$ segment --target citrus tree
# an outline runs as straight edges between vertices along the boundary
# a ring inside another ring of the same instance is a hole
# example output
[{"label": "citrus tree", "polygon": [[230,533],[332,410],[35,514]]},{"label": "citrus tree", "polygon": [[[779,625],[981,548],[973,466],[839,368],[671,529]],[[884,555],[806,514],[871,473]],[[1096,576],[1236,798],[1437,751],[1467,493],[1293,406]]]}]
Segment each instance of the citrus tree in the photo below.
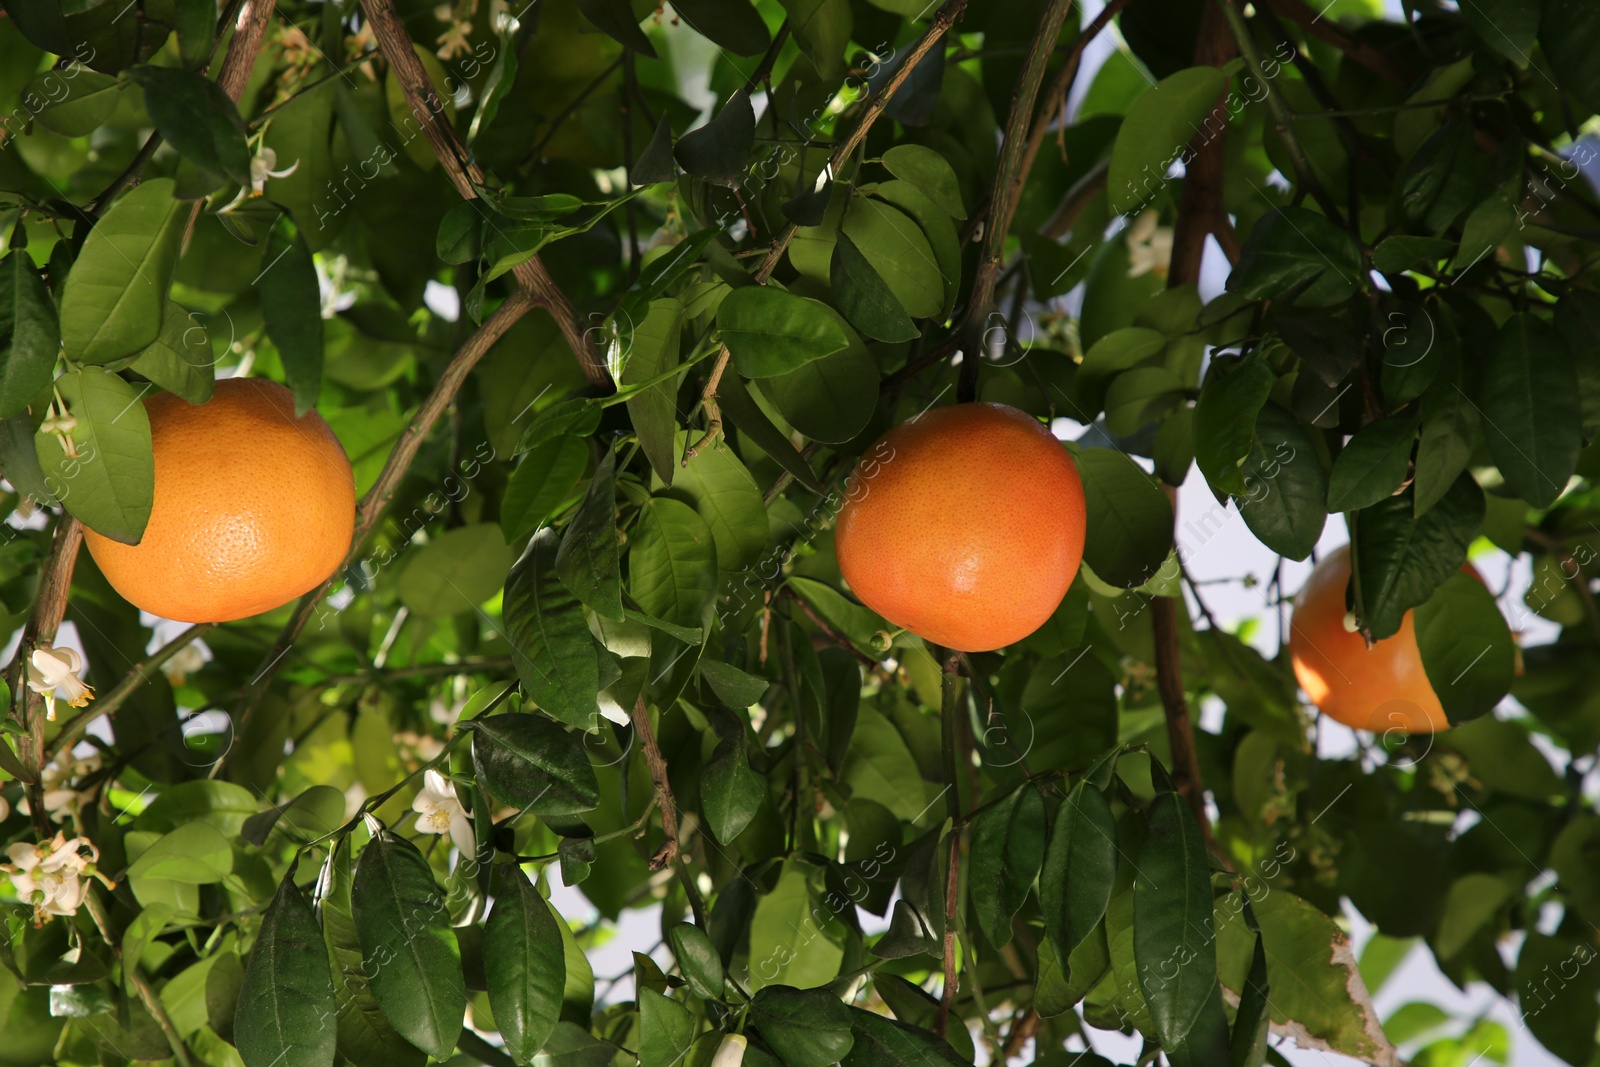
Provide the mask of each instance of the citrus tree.
[{"label": "citrus tree", "polygon": [[[546,1065],[1106,1064],[1085,1037],[1122,1030],[1131,1064],[1262,1065],[1305,1047],[1374,1064],[1507,1062],[1515,1030],[1575,1067],[1596,1063],[1600,944],[1599,687],[1600,360],[1594,114],[1600,107],[1600,9],[1590,0],[1411,0],[1389,15],[1369,0],[944,0],[453,0],[0,0],[0,465],[7,483],[0,603],[14,637],[1,756],[0,1065],[169,1060],[183,1067]],[[881,533],[835,552],[835,527],[899,461],[892,426],[975,402],[1067,443],[977,453],[943,444]],[[1351,546],[1324,559],[1290,635],[1282,565],[1266,589],[1279,621],[1223,629],[1185,563],[1217,536],[1251,536],[1284,561],[1310,560],[1332,518]],[[338,438],[351,476],[295,475],[294,446],[237,414],[171,444],[163,420],[225,410],[222,378],[273,380],[281,425]],[[177,498],[197,517],[258,491],[282,539],[204,575],[173,566],[179,547],[220,554],[222,535],[151,520]],[[1451,982],[1492,987],[1506,1023],[1410,1004],[1382,1020],[1371,996],[1419,943]],[[979,530],[1012,586],[978,610],[917,583],[955,530]],[[596,976],[588,957],[637,909],[658,925],[625,974]],[[993,494],[1020,483],[1047,509],[1067,556],[1035,559],[1018,509]],[[1466,561],[1503,552],[1533,577],[1523,597],[1487,588]],[[300,583],[261,604],[238,591],[243,568]],[[1215,506],[1175,516],[1175,486],[1205,483]],[[1353,913],[1377,930],[1358,959],[1344,928]],[[294,578],[335,528],[333,560]],[[1358,732],[1330,755],[1331,715]]]}]

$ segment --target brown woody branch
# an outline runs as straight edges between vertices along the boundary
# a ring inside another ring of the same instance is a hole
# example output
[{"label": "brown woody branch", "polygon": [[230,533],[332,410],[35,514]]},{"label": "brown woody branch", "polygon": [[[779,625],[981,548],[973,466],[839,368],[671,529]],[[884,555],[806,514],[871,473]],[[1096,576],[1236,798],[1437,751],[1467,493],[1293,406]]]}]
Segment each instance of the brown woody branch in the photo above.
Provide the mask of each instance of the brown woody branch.
[{"label": "brown woody branch", "polygon": [[1265,6],[1277,14],[1295,23],[1308,33],[1328,43],[1362,66],[1399,88],[1409,88],[1415,79],[1402,67],[1376,48],[1349,35],[1333,20],[1327,18],[1300,0],[1264,0]]},{"label": "brown woody branch", "polygon": [[[1157,596],[1151,604],[1158,693],[1162,701],[1171,754],[1173,784],[1188,802],[1208,840],[1212,836],[1204,802],[1204,788],[1195,751],[1193,728],[1182,675],[1176,613],[1179,599]],[[1168,277],[1169,289],[1198,282],[1205,241],[1222,210],[1225,131],[1215,136],[1201,130],[1190,143],[1192,161],[1188,164],[1175,228],[1173,252]],[[1204,7],[1195,58],[1196,65],[1221,66],[1233,57],[1234,43],[1219,5],[1230,0],[1218,0]],[[1176,489],[1166,488],[1176,514]]]},{"label": "brown woody branch", "polygon": [[[881,91],[869,101],[859,120],[831,154],[823,173],[830,178],[837,175],[863,142],[872,127],[916,66],[944,37],[965,10],[968,0],[948,0],[935,15],[929,27],[888,79]],[[731,358],[730,350],[723,345],[708,377],[701,402],[706,412],[707,422],[705,434],[686,450],[685,463],[722,436],[720,409],[717,404],[718,388]],[[779,232],[754,275],[757,284],[764,284],[772,275],[799,227],[789,222]]]},{"label": "brown woody branch", "polygon": [[[468,201],[480,198],[477,190],[485,186],[485,174],[469,155],[453,127],[443,118],[444,106],[417,55],[392,0],[360,0],[381,53],[386,57],[413,115],[460,195]],[[512,269],[516,280],[555,320],[590,384],[606,385],[610,379],[600,354],[596,351],[566,294],[558,287],[536,255]]]},{"label": "brown woody branch", "polygon": [[[508,329],[537,303],[532,293],[519,289],[509,296],[455,354],[430,393],[406,427],[390,455],[381,474],[358,506],[351,548],[344,565],[353,563],[397,490],[427,434],[453,401],[471,370]],[[238,733],[242,736],[260,704],[260,700],[285,659],[287,653],[333,585],[337,572],[302,598],[257,673],[244,688],[239,707]],[[188,630],[178,640],[188,638]]]},{"label": "brown woody branch", "polygon": [[641,744],[654,789],[657,807],[660,812],[665,840],[648,861],[649,870],[656,871],[665,869],[678,857],[679,849],[677,806],[669,782],[667,765],[650,722],[648,707],[642,691],[636,701],[631,717],[634,730]]}]

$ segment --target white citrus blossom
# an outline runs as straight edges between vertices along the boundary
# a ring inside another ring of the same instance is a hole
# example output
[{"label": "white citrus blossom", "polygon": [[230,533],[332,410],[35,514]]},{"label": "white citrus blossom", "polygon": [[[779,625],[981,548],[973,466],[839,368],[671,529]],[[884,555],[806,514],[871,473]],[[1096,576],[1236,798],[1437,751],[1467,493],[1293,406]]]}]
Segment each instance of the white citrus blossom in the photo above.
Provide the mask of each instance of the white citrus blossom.
[{"label": "white citrus blossom", "polygon": [[250,161],[250,182],[248,190],[242,186],[233,200],[218,210],[218,214],[227,214],[234,210],[248,197],[257,197],[263,195],[268,178],[283,178],[291,175],[298,169],[299,159],[285,169],[276,169],[277,157],[274,149],[263,146]]},{"label": "white citrus blossom", "polygon": [[1129,277],[1136,277],[1152,272],[1161,278],[1167,275],[1172,255],[1174,238],[1172,229],[1158,225],[1158,215],[1153,211],[1145,211],[1130,225],[1127,236],[1127,246],[1129,257]]},{"label": "white citrus blossom", "polygon": [[[41,773],[44,810],[55,819],[61,820],[70,815],[77,815],[86,793],[73,785],[100,769],[100,758],[95,754],[76,760],[66,753],[44,767]],[[21,808],[26,811],[26,798]]]},{"label": "white citrus blossom", "polygon": [[711,1067],[741,1067],[747,1045],[747,1038],[740,1034],[729,1034],[723,1039],[712,1061]]},{"label": "white citrus blossom", "polygon": [[437,771],[429,769],[424,776],[424,787],[414,800],[412,808],[418,815],[416,826],[420,832],[431,834],[448,834],[462,855],[470,857],[475,854],[475,839],[470,819],[456,795],[454,784]]},{"label": "white citrus blossom", "polygon": [[64,453],[68,458],[74,458],[78,455],[75,442],[71,435],[78,425],[78,420],[63,406],[60,413],[56,413],[52,405],[51,414],[40,424],[39,432],[57,435]]},{"label": "white citrus blossom", "polygon": [[189,674],[199,670],[207,661],[205,653],[197,643],[191,642],[175,653],[161,665],[161,669],[173,686],[183,685]]},{"label": "white citrus blossom", "polygon": [[27,684],[29,688],[44,695],[47,709],[47,719],[55,721],[55,700],[58,689],[72,707],[85,707],[93,697],[93,689],[81,680],[80,674],[83,669],[82,659],[76,651],[70,648],[56,649],[42,643],[30,655],[27,667]]},{"label": "white citrus blossom", "polygon": [[20,842],[12,844],[6,852],[12,863],[0,865],[0,870],[8,874],[19,896],[33,907],[35,924],[41,924],[52,916],[72,916],[81,905],[87,892],[87,878],[96,876],[109,887],[113,886],[96,869],[99,853],[97,848],[89,839],[82,837],[67,839],[64,832],[59,832],[50,840],[38,845]]}]

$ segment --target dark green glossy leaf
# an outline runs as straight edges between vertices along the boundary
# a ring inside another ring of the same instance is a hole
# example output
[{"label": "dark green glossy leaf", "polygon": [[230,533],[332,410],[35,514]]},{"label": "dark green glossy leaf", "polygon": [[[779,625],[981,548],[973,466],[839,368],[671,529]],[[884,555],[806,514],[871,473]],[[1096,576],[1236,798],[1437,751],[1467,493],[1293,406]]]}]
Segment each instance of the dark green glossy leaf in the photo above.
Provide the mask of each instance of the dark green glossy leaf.
[{"label": "dark green glossy leaf", "polygon": [[926,1030],[901,1023],[853,1006],[849,1010],[852,1023],[853,1044],[848,1055],[841,1060],[842,1067],[971,1067],[943,1039]]},{"label": "dark green glossy leaf", "polygon": [[1521,497],[1538,507],[1548,507],[1563,491],[1574,470],[1582,442],[1581,398],[1572,356],[1559,332],[1533,313],[1517,313],[1507,320],[1496,337],[1493,356],[1487,363],[1478,390],[1478,402],[1491,454],[1510,487]]},{"label": "dark green glossy leaf", "polygon": [[783,985],[769,985],[759,989],[750,1005],[751,1022],[764,1041],[788,1067],[826,1067],[839,1061],[849,1053],[853,1044],[851,1009],[826,989],[803,990]]},{"label": "dark green glossy leaf", "polygon": [[[805,486],[821,494],[823,489],[809,463],[784,433],[779,430],[755,401],[737,375],[725,375],[719,387],[719,401],[724,415],[741,433]],[[670,478],[663,476],[663,480],[670,484]]]},{"label": "dark green glossy leaf", "polygon": [[199,74],[177,69],[138,64],[128,73],[143,90],[145,107],[161,134],[181,156],[201,168],[243,185],[250,182],[250,151],[247,145],[245,127],[234,102],[217,83]]},{"label": "dark green glossy leaf", "polygon": [[520,540],[548,521],[574,492],[590,458],[590,450],[583,438],[564,435],[549,440],[526,452],[508,480],[500,511],[501,529],[508,543]]},{"label": "dark green glossy leaf", "polygon": [[1057,813],[1040,874],[1040,904],[1047,933],[1059,959],[1068,959],[1104,916],[1115,883],[1118,862],[1116,822],[1105,796],[1083,779],[1073,787]]},{"label": "dark green glossy leaf", "polygon": [[1264,405],[1276,379],[1270,365],[1260,358],[1247,358],[1228,369],[1214,361],[1205,378],[1195,410],[1195,458],[1202,472],[1213,487],[1220,492],[1239,494],[1247,491],[1241,466],[1249,455],[1254,441],[1256,417]]},{"label": "dark green glossy leaf", "polygon": [[[332,967],[337,1014],[337,1046],[339,1055],[357,1067],[422,1067],[427,1055],[402,1037],[383,1013],[373,993],[353,915],[350,846],[348,837],[336,846],[339,853],[330,859],[331,875],[321,906],[324,940]],[[213,996],[208,980],[208,1000]]]},{"label": "dark green glossy leaf", "polygon": [[23,412],[52,381],[55,363],[60,347],[60,336],[55,309],[48,290],[26,251],[18,248],[0,260],[0,418],[10,418]]},{"label": "dark green glossy leaf", "polygon": [[674,158],[688,173],[711,183],[731,186],[737,184],[744,173],[747,161],[754,143],[755,117],[748,91],[741,88],[732,95],[711,120],[702,126],[680,137],[673,151]]},{"label": "dark green glossy leaf", "polygon": [[1485,510],[1484,494],[1469,474],[1462,474],[1436,505],[1418,518],[1413,515],[1412,491],[1385,500],[1359,513],[1355,556],[1365,623],[1377,641],[1397,633],[1405,612],[1427,601],[1438,587],[1450,578],[1465,560],[1467,548],[1482,523]]},{"label": "dark green glossy leaf", "polygon": [[149,423],[137,389],[116,376],[92,367],[71,369],[56,381],[56,387],[77,424],[69,434],[75,455],[69,457],[59,434],[40,431],[35,438],[38,460],[48,486],[70,512],[93,531],[126,544],[138,544],[148,521],[154,501],[154,468]]},{"label": "dark green glossy leaf", "polygon": [[334,991],[321,929],[309,900],[293,882],[291,868],[266,910],[245,972],[234,1022],[234,1040],[246,1067],[332,1067],[336,1042]]},{"label": "dark green glossy leaf", "polygon": [[869,338],[887,342],[907,341],[919,336],[916,327],[884,279],[857,247],[849,235],[841,230],[836,239],[830,269],[830,283],[834,304],[856,328]]},{"label": "dark green glossy leaf", "polygon": [[750,767],[744,721],[738,714],[719,709],[708,714],[720,740],[703,769],[700,790],[702,811],[713,834],[718,841],[726,843],[736,839],[756,816],[766,795],[766,781]]},{"label": "dark green glossy leaf", "polygon": [[1079,452],[1075,460],[1084,488],[1087,526],[1083,557],[1098,577],[1111,584],[1131,588],[1149,581],[1161,567],[1172,548],[1173,512],[1164,491],[1125,454],[1115,449],[1087,448]]},{"label": "dark green glossy leaf", "polygon": [[1480,418],[1478,409],[1452,378],[1439,380],[1424,396],[1421,403],[1422,424],[1413,483],[1415,513],[1420,517],[1443,497],[1466,469],[1479,436]]},{"label": "dark green glossy leaf", "polygon": [[547,527],[536,534],[506,580],[503,607],[504,623],[522,685],[539,707],[564,722],[586,729],[596,724],[599,686],[599,652],[585,620],[581,603],[562,584],[556,574],[557,534]]},{"label": "dark green glossy leaf", "polygon": [[559,920],[533,883],[515,866],[498,866],[493,910],[484,928],[483,961],[490,1006],[507,1051],[518,1064],[529,1063],[550,1036],[560,1016],[566,977],[566,968]]},{"label": "dark green glossy leaf", "polygon": [[1361,428],[1347,443],[1335,461],[1328,482],[1327,511],[1352,511],[1368,507],[1392,495],[1406,481],[1418,423],[1415,413],[1379,419]]},{"label": "dark green glossy leaf", "polygon": [[[1583,0],[1545,0],[1539,25],[1538,40],[1563,87],[1579,99],[1585,108],[1600,109],[1600,73],[1592,59],[1600,48],[1600,11]],[[1524,59],[1518,63],[1530,64],[1532,60]]]},{"label": "dark green glossy leaf", "polygon": [[296,417],[303,416],[315,406],[322,384],[324,340],[320,287],[309,248],[299,230],[286,217],[273,227],[266,243],[262,271],[253,282],[261,296],[261,311],[267,333],[278,350],[288,385],[294,393]]},{"label": "dark green glossy leaf", "polygon": [[639,1020],[639,1037],[638,1058],[642,1067],[672,1067],[682,1059],[692,1043],[696,1027],[694,1018],[684,1005],[653,990],[646,988],[638,991]]},{"label": "dark green glossy leaf", "polygon": [[562,537],[555,561],[556,572],[565,586],[589,608],[606,619],[622,620],[620,555],[616,520],[615,479],[615,450],[610,450],[603,458],[582,501]]},{"label": "dark green glossy leaf", "polygon": [[1452,725],[1486,714],[1509,692],[1515,671],[1516,652],[1509,627],[1490,593],[1481,582],[1466,574],[1456,574],[1443,583],[1426,602],[1416,608],[1414,617],[1416,641],[1430,683]]},{"label": "dark green glossy leaf", "polygon": [[717,696],[731,707],[738,709],[747,708],[756,703],[771,685],[766,678],[749,674],[727,663],[714,660],[706,660],[699,665],[702,676]]},{"label": "dark green glossy leaf", "polygon": [[388,1020],[403,1037],[438,1060],[450,1057],[460,1036],[467,999],[457,938],[429,864],[411,843],[384,829],[361,852],[352,891],[354,919],[373,996]]},{"label": "dark green glossy leaf", "polygon": [[140,352],[129,365],[129,369],[193,404],[206,403],[212,395],[215,381],[212,341],[201,317],[168,300],[157,340]]},{"label": "dark green glossy leaf", "polygon": [[1165,78],[1145,92],[1129,110],[1113,145],[1106,188],[1112,210],[1120,215],[1135,212],[1159,195],[1166,183],[1167,171],[1206,119],[1227,86],[1226,77],[1214,67],[1198,66],[1181,70]]},{"label": "dark green glossy leaf", "polygon": [[708,624],[715,598],[718,553],[712,530],[694,509],[678,500],[665,497],[650,497],[644,502],[630,536],[628,592],[645,612],[679,626],[703,628]]},{"label": "dark green glossy leaf", "polygon": [[969,884],[983,889],[971,893],[972,905],[985,936],[995,947],[1004,947],[1012,938],[1011,920],[1023,905],[1043,863],[1046,840],[1046,811],[1038,787],[1023,783],[974,819],[969,854]]},{"label": "dark green glossy leaf", "polygon": [[702,998],[720,1000],[724,993],[725,976],[722,961],[707,934],[698,926],[686,922],[677,924],[668,931],[668,939],[679,966],[692,991]]},{"label": "dark green glossy leaf", "polygon": [[772,42],[765,23],[754,7],[746,0],[682,0],[673,5],[675,11],[693,28],[703,36],[740,56],[755,56],[765,51]]},{"label": "dark green glossy leaf", "polygon": [[1212,900],[1206,845],[1185,799],[1175,791],[1159,794],[1149,808],[1146,833],[1140,848],[1134,887],[1133,943],[1139,987],[1148,1005],[1157,1035],[1166,1048],[1181,1044],[1217,987],[1216,948],[1211,932]]},{"label": "dark green glossy leaf", "polygon": [[[643,320],[633,324],[630,347],[620,380],[624,386],[655,378],[672,370],[679,362],[683,305],[678,299],[664,297],[649,301]],[[677,422],[677,380],[669,378],[645,389],[627,400],[626,407],[643,451],[657,475],[670,487],[678,465],[673,445]]]},{"label": "dark green glossy leaf", "polygon": [[653,46],[641,28],[629,0],[580,0],[579,7],[585,16],[604,32],[630,50],[653,59],[657,54]]},{"label": "dark green glossy leaf", "polygon": [[115,202],[96,223],[73,263],[60,295],[61,335],[68,355],[79,362],[105,364],[136,352],[157,339],[180,239],[189,210],[173,197],[174,182],[159,178],[144,181]]},{"label": "dark green glossy leaf", "polygon": [[895,145],[884,153],[882,163],[896,177],[909,182],[918,189],[931,201],[953,218],[964,219],[966,215],[958,178],[948,161],[936,151],[924,145],[906,143]]},{"label": "dark green glossy leaf", "polygon": [[670,181],[677,175],[677,167],[674,156],[674,144],[667,116],[663,114],[650,140],[646,144],[631,168],[630,177],[635,185],[647,185]]},{"label": "dark green glossy leaf", "polygon": [[1233,499],[1250,531],[1271,550],[1291,559],[1304,560],[1314,549],[1326,524],[1327,476],[1311,436],[1291,414],[1269,402],[1258,414],[1254,439],[1242,469],[1244,492]]},{"label": "dark green glossy leaf", "polygon": [[1324,307],[1344,301],[1356,291],[1363,273],[1360,252],[1350,235],[1329,219],[1304,207],[1276,208],[1256,222],[1242,248],[1240,260],[1228,279],[1228,290],[1250,300],[1277,299],[1296,292],[1295,302],[1306,307]]},{"label": "dark green glossy leaf", "polygon": [[576,813],[592,809],[599,803],[599,790],[581,733],[572,732],[542,716],[525,713],[506,713],[476,720],[473,741],[473,761],[477,774],[488,789],[502,800],[534,814],[557,815]]}]

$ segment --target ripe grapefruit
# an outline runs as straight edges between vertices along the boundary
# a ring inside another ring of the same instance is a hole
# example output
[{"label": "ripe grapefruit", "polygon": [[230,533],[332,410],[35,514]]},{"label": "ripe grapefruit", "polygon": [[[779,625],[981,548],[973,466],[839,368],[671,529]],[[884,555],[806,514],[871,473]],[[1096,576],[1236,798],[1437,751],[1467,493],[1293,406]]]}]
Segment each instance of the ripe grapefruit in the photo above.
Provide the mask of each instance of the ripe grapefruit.
[{"label": "ripe grapefruit", "polygon": [[85,530],[86,545],[111,585],[131,603],[160,617],[187,622],[224,622],[271,610],[318,586],[340,565],[349,550],[354,524],[355,491],[350,461],[328,424],[314,411],[296,420],[292,393],[280,384],[254,378],[220,380],[210,401],[198,407],[168,393],[145,400],[151,429],[155,472],[153,508],[142,540],[133,547]]},{"label": "ripe grapefruit", "polygon": [[1085,538],[1085,497],[1076,466],[1063,445],[1035,418],[1017,409],[994,403],[969,403],[932,410],[891,430],[866,453],[850,479],[835,531],[840,570],[856,596],[886,619],[936,644],[967,652],[994,650],[1027,636],[1051,617],[1079,569]]},{"label": "ripe grapefruit", "polygon": [[[1451,726],[1425,671],[1415,635],[1413,612],[1406,612],[1399,632],[1368,647],[1362,634],[1345,630],[1346,591],[1351,571],[1348,546],[1343,546],[1321,559],[1296,598],[1291,620],[1290,655],[1296,678],[1315,706],[1333,719],[1352,728],[1381,733],[1395,729],[1410,733],[1431,733]],[[1461,570],[1482,582],[1477,570],[1467,563]]]}]

